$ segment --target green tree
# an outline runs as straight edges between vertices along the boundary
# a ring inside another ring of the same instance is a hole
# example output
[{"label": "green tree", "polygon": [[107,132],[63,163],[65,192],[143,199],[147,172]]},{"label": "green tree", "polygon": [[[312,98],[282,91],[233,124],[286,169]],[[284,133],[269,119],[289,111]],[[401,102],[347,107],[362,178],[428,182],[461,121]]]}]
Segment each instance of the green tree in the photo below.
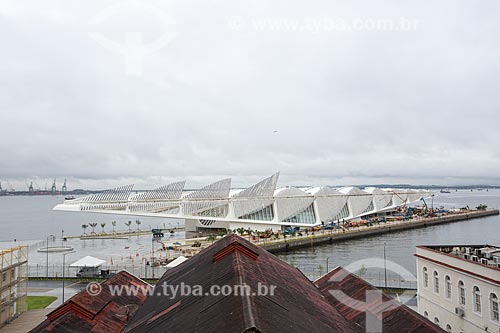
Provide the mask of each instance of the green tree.
[{"label": "green tree", "polygon": [[92,232],[90,233],[95,234],[95,227],[99,224],[94,222],[93,223],[89,223],[89,225],[92,229]]},{"label": "green tree", "polygon": [[213,235],[209,235],[206,239],[206,241],[209,241],[210,242],[211,240],[212,244],[213,244],[216,239],[217,241],[217,236]]},{"label": "green tree", "polygon": [[104,223],[100,223],[100,225],[102,229],[102,233],[104,233],[104,229],[106,225],[106,223],[102,222]]},{"label": "green tree", "polygon": [[88,225],[86,224],[82,224],[81,227],[82,227],[84,232],[83,233],[85,236],[86,234],[86,230],[88,227]]},{"label": "green tree", "polygon": [[140,224],[143,223],[139,220],[135,220],[135,222],[137,226],[137,231],[141,230],[140,229]]},{"label": "green tree", "polygon": [[128,220],[130,221],[125,222],[124,224],[129,228],[129,232],[131,232],[131,229],[132,221]]},{"label": "green tree", "polygon": [[117,223],[116,221],[112,221],[112,230],[114,234],[115,232],[115,227]]}]

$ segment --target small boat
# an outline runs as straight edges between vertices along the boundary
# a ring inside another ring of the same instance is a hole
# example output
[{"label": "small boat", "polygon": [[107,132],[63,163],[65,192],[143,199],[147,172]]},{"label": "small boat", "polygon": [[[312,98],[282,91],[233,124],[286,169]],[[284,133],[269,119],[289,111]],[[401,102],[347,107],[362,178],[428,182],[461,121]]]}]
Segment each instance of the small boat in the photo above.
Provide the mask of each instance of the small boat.
[{"label": "small boat", "polygon": [[69,196],[65,197],[65,200],[70,201],[68,200],[73,200],[76,198],[73,196]]},{"label": "small boat", "polygon": [[452,193],[447,189],[441,189],[440,193]]}]

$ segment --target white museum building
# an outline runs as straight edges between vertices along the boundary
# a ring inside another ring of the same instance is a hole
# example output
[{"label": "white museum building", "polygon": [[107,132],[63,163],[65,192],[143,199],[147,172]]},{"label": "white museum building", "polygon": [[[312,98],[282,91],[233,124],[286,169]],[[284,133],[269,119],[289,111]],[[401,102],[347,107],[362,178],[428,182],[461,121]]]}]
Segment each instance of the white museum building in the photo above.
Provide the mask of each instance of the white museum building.
[{"label": "white museum building", "polygon": [[66,201],[56,206],[55,210],[75,211],[145,216],[185,220],[186,231],[193,232],[210,229],[227,229],[248,228],[261,231],[271,229],[275,231],[287,227],[312,227],[334,222],[359,218],[365,216],[393,211],[399,207],[432,196],[431,192],[424,190],[367,188],[362,190],[355,187],[334,188],[329,186],[317,187],[277,187],[279,172],[245,189],[231,189],[231,178],[224,179],[195,190],[185,190],[185,181],[177,182],[150,190],[133,191],[133,184]]}]

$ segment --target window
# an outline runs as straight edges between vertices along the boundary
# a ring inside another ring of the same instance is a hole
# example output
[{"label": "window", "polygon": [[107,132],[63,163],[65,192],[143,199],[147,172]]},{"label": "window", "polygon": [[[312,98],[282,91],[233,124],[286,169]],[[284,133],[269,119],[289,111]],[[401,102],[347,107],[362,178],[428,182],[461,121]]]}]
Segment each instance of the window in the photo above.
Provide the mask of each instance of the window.
[{"label": "window", "polygon": [[2,282],[5,282],[7,277],[7,273],[5,272],[3,273],[2,274]]},{"label": "window", "polygon": [[439,325],[439,321],[438,317],[434,317],[434,325],[435,323],[438,327]]},{"label": "window", "polygon": [[242,216],[238,217],[240,219],[259,220],[270,221],[274,219],[274,215],[273,208],[272,204],[268,206],[267,206],[262,209],[256,210],[258,211],[251,212]]},{"label": "window", "polygon": [[465,291],[465,287],[463,281],[459,281],[458,283],[458,287],[459,303],[461,305],[465,305],[466,301]]},{"label": "window", "polygon": [[426,267],[424,267],[423,270],[423,285],[424,287],[428,287],[428,271]]},{"label": "window", "polygon": [[474,285],[473,292],[473,298],[474,304],[473,308],[476,313],[481,313],[481,296],[479,287],[475,286]]},{"label": "window", "polygon": [[446,298],[449,298],[449,300],[452,296],[452,285],[450,276],[447,275],[445,278],[445,282]]},{"label": "window", "polygon": [[314,224],[316,221],[315,213],[314,212],[314,207],[312,203],[310,206],[309,206],[305,209],[299,212],[295,215],[284,220],[284,222],[297,223],[310,224]]},{"label": "window", "polygon": [[499,300],[496,294],[492,293],[490,295],[490,302],[491,316],[491,320],[496,322],[500,322],[499,315]]},{"label": "window", "polygon": [[448,333],[452,333],[452,328],[450,324],[447,324],[446,327],[446,332]]},{"label": "window", "polygon": [[424,317],[428,318],[428,312],[426,311],[424,311]]},{"label": "window", "polygon": [[439,275],[437,271],[435,271],[433,272],[434,282],[434,292],[438,294],[439,294]]}]

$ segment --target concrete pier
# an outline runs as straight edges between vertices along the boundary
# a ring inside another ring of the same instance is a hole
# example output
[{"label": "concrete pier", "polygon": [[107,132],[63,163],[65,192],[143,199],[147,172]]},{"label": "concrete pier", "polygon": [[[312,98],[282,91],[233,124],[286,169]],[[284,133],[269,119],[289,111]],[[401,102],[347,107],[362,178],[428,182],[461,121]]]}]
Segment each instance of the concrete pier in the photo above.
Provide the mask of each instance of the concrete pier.
[{"label": "concrete pier", "polygon": [[488,216],[499,215],[499,209],[493,210],[479,210],[469,211],[429,218],[419,218],[414,220],[406,221],[389,222],[374,226],[364,226],[344,231],[335,231],[329,230],[317,232],[313,235],[297,237],[290,237],[286,239],[270,240],[263,242],[260,241],[256,244],[273,253],[282,252],[324,244],[331,244],[338,241],[344,240],[371,236],[381,234],[411,229],[420,228],[437,225],[479,218]]}]

